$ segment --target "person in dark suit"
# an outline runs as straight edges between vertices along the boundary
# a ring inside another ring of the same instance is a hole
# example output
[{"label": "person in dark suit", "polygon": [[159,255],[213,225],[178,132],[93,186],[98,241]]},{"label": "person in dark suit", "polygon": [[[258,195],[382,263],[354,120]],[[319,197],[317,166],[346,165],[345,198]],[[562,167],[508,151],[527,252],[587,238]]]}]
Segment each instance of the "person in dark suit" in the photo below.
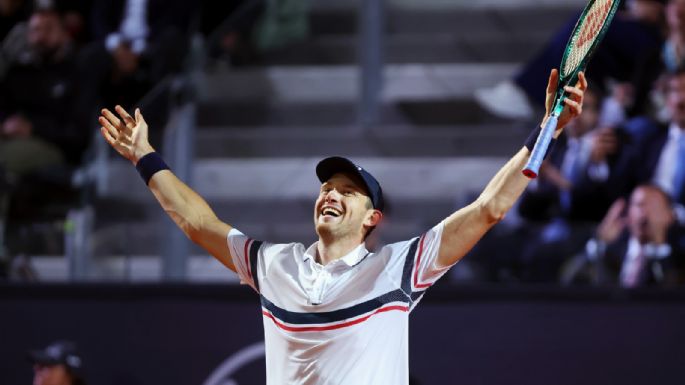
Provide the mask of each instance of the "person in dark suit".
[{"label": "person in dark suit", "polygon": [[16,174],[24,174],[46,166],[67,163],[78,166],[87,144],[82,125],[75,116],[74,106],[78,97],[78,78],[76,68],[76,51],[65,29],[61,15],[53,9],[41,9],[35,11],[30,17],[25,33],[26,46],[8,66],[5,74],[0,77],[0,157],[0,164],[4,165],[7,171]]},{"label": "person in dark suit", "polygon": [[525,227],[529,228],[528,241],[522,251],[522,274],[524,280],[541,281],[555,281],[560,266],[565,258],[580,251],[584,243],[592,234],[594,227],[623,188],[622,183],[614,171],[624,160],[622,154],[624,142],[621,131],[608,127],[597,128],[600,98],[595,87],[586,92],[585,107],[582,115],[567,128],[566,135],[561,137],[542,167],[540,176],[525,192],[518,207],[520,215],[527,220]]},{"label": "person in dark suit", "polygon": [[670,197],[656,185],[644,184],[635,188],[628,202],[621,197],[612,206],[602,222],[598,227],[594,237],[587,243],[585,252],[573,259],[568,265],[562,279],[563,283],[590,282],[594,284],[617,284],[623,287],[630,288],[653,285],[672,286],[683,282],[683,250],[677,242],[679,230],[676,224]]},{"label": "person in dark suit", "polygon": [[[623,11],[619,11],[609,27],[602,43],[602,49],[598,49],[588,65],[588,72],[591,81],[602,87],[608,86],[609,79],[629,84],[640,74],[645,76],[638,80],[650,85],[650,72],[644,72],[646,64],[645,58],[662,47],[664,39],[661,26],[663,17],[665,0],[627,0]],[[545,84],[545,77],[540,75],[547,72],[561,60],[567,43],[578,19],[578,14],[572,16],[557,32],[547,44],[538,53],[522,66],[512,79],[502,82],[491,88],[484,88],[476,91],[475,96],[480,106],[496,116],[513,119],[530,119],[534,111],[532,107],[542,102],[543,96],[536,91]],[[632,105],[647,102],[638,95]]]},{"label": "person in dark suit", "polygon": [[663,124],[651,119],[642,125],[640,137],[629,157],[630,158],[622,174],[629,179],[628,183],[634,186],[643,183],[653,183],[666,192],[675,203],[681,206],[685,204],[685,68],[666,75],[665,101],[670,117],[670,122]]},{"label": "person in dark suit", "polygon": [[84,48],[81,60],[81,71],[86,84],[91,84],[86,91],[90,96],[83,99],[85,104],[80,109],[95,114],[97,104],[120,104],[124,106],[131,106],[139,101],[152,87],[160,82],[164,77],[181,69],[188,46],[188,30],[195,13],[196,3],[178,0],[169,1],[161,0],[99,0],[92,5],[91,28],[94,42]]}]

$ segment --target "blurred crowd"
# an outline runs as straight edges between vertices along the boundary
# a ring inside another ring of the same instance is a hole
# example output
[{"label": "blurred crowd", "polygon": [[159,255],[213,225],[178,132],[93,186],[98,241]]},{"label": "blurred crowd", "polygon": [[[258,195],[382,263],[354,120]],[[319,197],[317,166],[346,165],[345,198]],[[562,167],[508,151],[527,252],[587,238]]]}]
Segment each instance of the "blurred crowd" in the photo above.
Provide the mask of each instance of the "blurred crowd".
[{"label": "blurred crowd", "polygon": [[[629,0],[614,20],[587,71],[590,82],[582,116],[567,127],[543,165],[538,178],[529,185],[511,218],[493,232],[485,243],[474,251],[477,269],[485,279],[533,282],[561,282],[566,284],[618,285],[626,287],[679,285],[685,282],[685,116],[685,0]],[[535,105],[544,105],[543,88],[550,69],[558,65],[577,16],[549,42],[540,54],[524,65],[513,78],[494,87],[477,91],[476,98],[482,106],[494,114],[505,118],[522,119],[532,117]]]},{"label": "blurred crowd", "polygon": [[[587,70],[590,81],[582,116],[569,125],[543,165],[538,179],[532,182],[509,217],[486,236],[464,262],[473,272],[470,276],[489,281],[544,282],[622,286],[673,285],[685,282],[685,27],[685,0],[626,0]],[[306,28],[304,2],[140,0],[0,0],[0,225],[0,276],[4,270],[2,245],[25,250],[33,240],[21,233],[21,222],[51,215],[47,207],[61,201],[69,207],[80,197],[72,181],[73,171],[90,157],[98,107],[119,104],[127,108],[139,104],[142,98],[169,76],[182,70],[190,48],[190,37],[196,32],[205,36],[209,55],[239,64],[255,61],[255,50],[283,45],[290,38],[304,35]],[[573,16],[535,57],[523,65],[512,79],[476,93],[477,102],[494,114],[509,119],[532,119],[539,115],[533,106],[543,106],[548,71],[558,65],[578,15]],[[152,127],[162,127],[168,106],[165,96],[141,106]]]},{"label": "blurred crowd", "polygon": [[76,171],[93,158],[93,139],[97,140],[97,114],[101,107],[119,104],[128,109],[138,105],[156,130],[150,134],[158,142],[170,107],[170,92],[166,80],[182,71],[188,60],[192,36],[203,34],[207,42],[212,37],[211,55],[236,62],[249,60],[250,33],[264,13],[264,2],[259,0],[238,0],[225,2],[170,0],[0,0],[0,278],[10,254],[31,253],[35,246],[61,251],[61,245],[43,245],[32,233],[40,223],[64,219],[66,210],[81,203],[88,187],[75,182]]}]

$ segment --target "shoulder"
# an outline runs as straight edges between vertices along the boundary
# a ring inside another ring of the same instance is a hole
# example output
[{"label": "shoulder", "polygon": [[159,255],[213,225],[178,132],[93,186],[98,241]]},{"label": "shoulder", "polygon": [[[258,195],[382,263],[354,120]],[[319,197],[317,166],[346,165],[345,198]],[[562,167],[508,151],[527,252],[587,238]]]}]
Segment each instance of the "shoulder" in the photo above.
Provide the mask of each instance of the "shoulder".
[{"label": "shoulder", "polygon": [[289,256],[303,256],[306,250],[305,246],[301,243],[296,242],[288,243],[274,243],[258,241],[260,246],[260,251],[265,254],[272,256],[280,256],[284,257]]},{"label": "shoulder", "polygon": [[389,257],[403,257],[407,255],[414,254],[434,242],[440,240],[444,227],[444,221],[441,221],[430,229],[412,238],[394,243],[388,244],[379,249],[377,253],[381,255],[386,255]]}]

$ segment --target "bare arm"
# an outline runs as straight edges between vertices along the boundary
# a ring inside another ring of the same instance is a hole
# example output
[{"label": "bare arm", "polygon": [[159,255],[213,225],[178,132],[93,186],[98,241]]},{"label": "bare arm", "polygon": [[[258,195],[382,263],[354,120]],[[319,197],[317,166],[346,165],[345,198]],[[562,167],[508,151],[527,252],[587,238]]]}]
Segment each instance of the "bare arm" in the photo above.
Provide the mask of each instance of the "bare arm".
[{"label": "bare arm", "polygon": [[[219,220],[206,201],[168,170],[164,170],[154,174],[148,185],[153,194],[165,211],[186,235],[191,240],[206,250],[224,265],[235,271],[226,238],[231,226]],[[122,107],[117,106],[116,111],[121,118],[116,117],[110,110],[103,109],[99,121],[102,126],[101,133],[107,141],[116,151],[135,165],[144,156],[154,151],[148,140],[148,127],[140,111],[136,108],[134,120]]]},{"label": "bare arm", "polygon": [[[450,215],[445,222],[438,258],[439,267],[449,266],[457,262],[478,242],[489,229],[501,220],[524,191],[530,180],[523,175],[521,171],[527,161],[530,154],[529,150],[524,147],[501,168],[474,202]],[[559,136],[568,122],[582,112],[582,105],[583,93],[587,86],[585,76],[581,73],[578,84],[574,88],[567,87],[567,91],[571,94],[571,98],[564,100],[567,106],[559,119],[557,130],[554,135],[555,138]],[[547,116],[548,116],[556,89],[558,72],[554,69],[550,76],[547,91]]]}]

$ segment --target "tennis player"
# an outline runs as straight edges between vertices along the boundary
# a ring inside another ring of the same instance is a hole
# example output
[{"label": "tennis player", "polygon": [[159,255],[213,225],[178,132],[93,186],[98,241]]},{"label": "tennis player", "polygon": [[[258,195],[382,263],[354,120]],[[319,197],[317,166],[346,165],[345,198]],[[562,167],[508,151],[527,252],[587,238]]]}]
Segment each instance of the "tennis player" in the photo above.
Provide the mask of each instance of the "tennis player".
[{"label": "tennis player", "polygon": [[[408,384],[408,316],[428,288],[465,255],[484,234],[505,215],[530,181],[521,173],[540,129],[534,130],[525,146],[499,170],[475,202],[459,210],[416,238],[384,246],[373,253],[366,249],[364,239],[383,218],[384,201],[381,186],[369,172],[345,158],[333,157],[322,160],[315,169],[322,186],[314,205],[313,218],[319,241],[308,247],[298,243],[276,244],[255,240],[220,220],[204,200],[173,174],[148,142],[148,127],[138,109],[132,118],[122,107],[116,106],[117,116],[105,108],[99,119],[102,135],[113,148],[133,163],[162,207],[188,237],[238,274],[242,282],[251,286],[260,297],[266,349],[267,384],[302,384],[389,385]],[[577,85],[565,88],[569,95],[554,136],[558,136],[569,121],[581,113],[583,96],[587,83],[582,72]],[[547,119],[557,83],[558,73],[552,70],[547,89]]]}]

